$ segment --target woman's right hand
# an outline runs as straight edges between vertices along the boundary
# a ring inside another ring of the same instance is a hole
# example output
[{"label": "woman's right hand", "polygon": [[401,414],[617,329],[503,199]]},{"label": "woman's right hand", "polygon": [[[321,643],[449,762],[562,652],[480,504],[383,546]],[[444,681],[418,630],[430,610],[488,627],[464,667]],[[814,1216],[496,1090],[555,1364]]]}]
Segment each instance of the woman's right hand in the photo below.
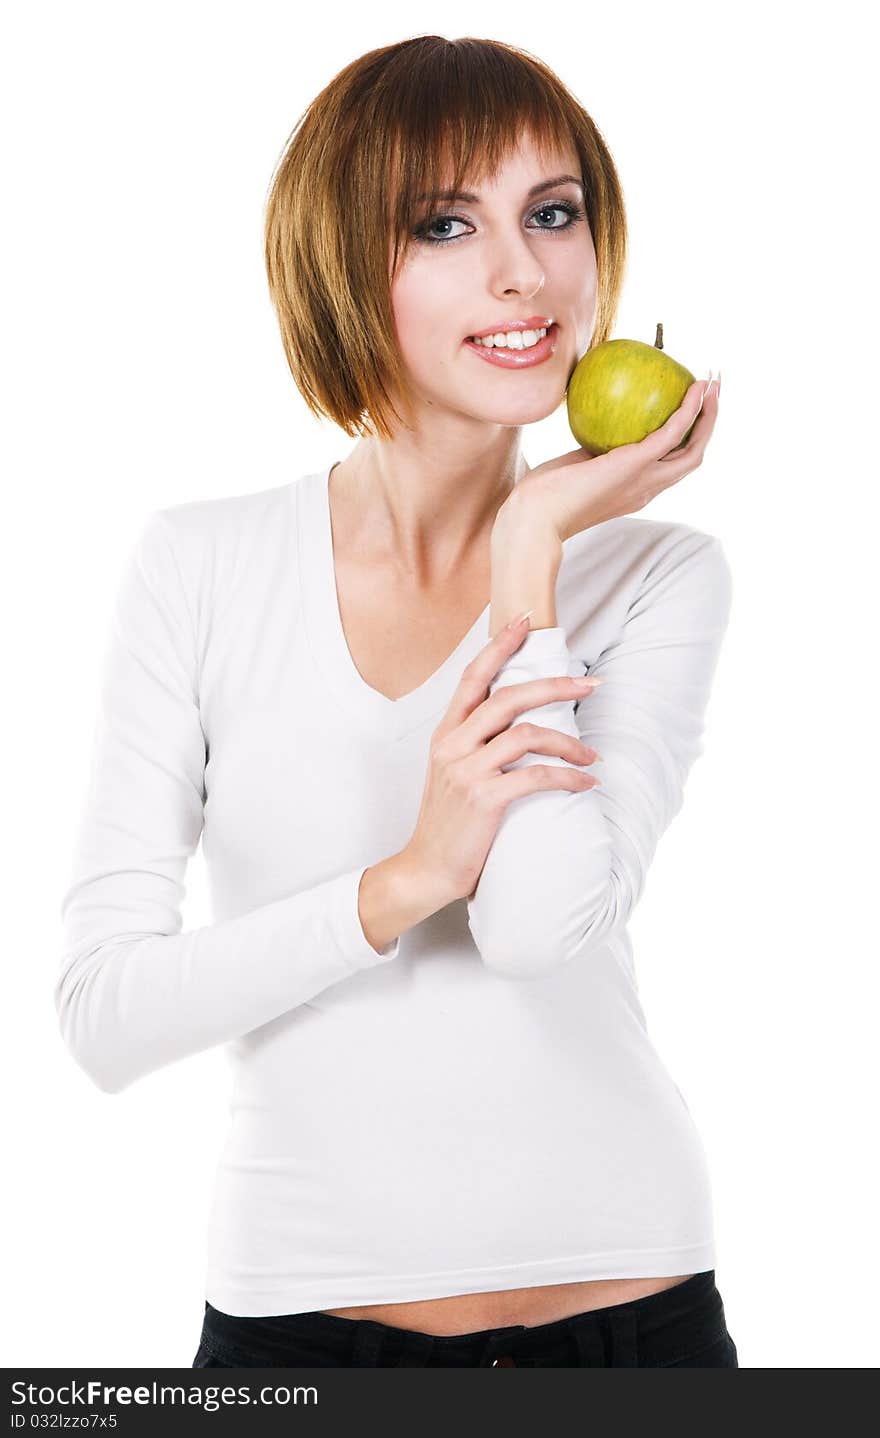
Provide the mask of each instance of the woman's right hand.
[{"label": "woman's right hand", "polygon": [[505,808],[519,796],[545,789],[584,791],[601,782],[571,766],[531,764],[504,773],[501,768],[528,752],[552,754],[580,766],[593,763],[597,752],[561,731],[530,723],[509,725],[518,713],[555,701],[587,697],[593,691],[565,674],[501,687],[489,696],[489,686],[501,666],[529,634],[527,624],[502,628],[466,667],[444,717],[432,736],[427,776],[416,826],[403,852],[413,873],[423,878],[429,892],[444,895],[443,904],[473,894]]}]

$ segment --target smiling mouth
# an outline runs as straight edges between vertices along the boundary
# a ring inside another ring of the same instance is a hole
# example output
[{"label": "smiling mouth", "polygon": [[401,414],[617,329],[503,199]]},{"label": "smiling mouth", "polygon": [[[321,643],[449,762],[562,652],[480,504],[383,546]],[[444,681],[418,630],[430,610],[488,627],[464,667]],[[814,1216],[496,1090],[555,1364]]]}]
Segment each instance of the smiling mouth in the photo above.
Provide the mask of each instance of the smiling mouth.
[{"label": "smiling mouth", "polygon": [[557,351],[558,325],[553,321],[542,337],[536,339],[536,343],[525,345],[487,345],[469,337],[463,342],[464,346],[480,357],[483,362],[509,371],[529,369],[550,359]]},{"label": "smiling mouth", "polygon": [[473,335],[466,337],[466,342],[490,349],[502,349],[520,352],[533,348],[557,326],[552,321],[549,325],[522,330],[502,331],[477,336]]}]

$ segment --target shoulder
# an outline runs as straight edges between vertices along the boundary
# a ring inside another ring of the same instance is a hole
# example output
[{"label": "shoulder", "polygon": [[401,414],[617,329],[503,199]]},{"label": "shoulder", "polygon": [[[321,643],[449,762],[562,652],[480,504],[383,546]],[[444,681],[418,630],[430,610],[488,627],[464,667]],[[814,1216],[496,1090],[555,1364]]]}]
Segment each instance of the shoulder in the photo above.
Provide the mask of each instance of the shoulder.
[{"label": "shoulder", "polygon": [[250,493],[190,500],[154,509],[142,524],[131,558],[135,567],[154,588],[183,597],[198,627],[206,630],[210,619],[219,617],[236,595],[249,592],[253,583],[269,582],[271,576],[295,563],[296,546],[291,542],[296,510],[296,489],[299,480]]},{"label": "shoulder", "polygon": [[194,584],[209,581],[219,594],[251,574],[270,571],[276,559],[286,564],[293,561],[291,539],[296,521],[298,488],[309,476],[303,476],[291,482],[253,492],[185,501],[156,509],[148,516],[142,532],[142,540],[151,552],[169,551],[181,573]]},{"label": "shoulder", "polygon": [[219,557],[224,551],[240,551],[260,542],[281,537],[294,509],[294,482],[255,492],[185,501],[153,510],[145,526],[158,537],[162,536],[182,561],[207,551]]}]

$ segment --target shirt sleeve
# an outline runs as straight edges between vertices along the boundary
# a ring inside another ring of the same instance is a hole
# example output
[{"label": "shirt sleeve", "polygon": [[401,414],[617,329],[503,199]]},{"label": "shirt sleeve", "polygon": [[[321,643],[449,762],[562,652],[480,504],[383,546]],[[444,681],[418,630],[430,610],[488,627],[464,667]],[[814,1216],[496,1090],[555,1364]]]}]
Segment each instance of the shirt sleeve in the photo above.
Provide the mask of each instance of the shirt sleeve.
[{"label": "shirt sleeve", "polygon": [[181,933],[186,862],[196,848],[202,831],[206,742],[200,717],[195,633],[167,522],[161,510],[153,512],[123,566],[104,655],[90,772],[75,845],[70,883],[62,899],[63,955],[53,995],[62,1035],[76,1062],[103,1091],[116,1092],[161,1066],[235,1038],[279,1016],[352,973],[399,956],[399,936],[379,952],[367,942],[358,914],[358,891],[367,864],[229,919]]},{"label": "shirt sleeve", "polygon": [[[719,539],[691,528],[650,566],[629,609],[619,636],[600,655],[588,672],[607,681],[582,699],[555,701],[518,714],[513,722],[539,723],[579,738],[604,756],[594,765],[575,766],[602,779],[591,791],[542,790],[518,797],[505,809],[480,877],[467,906],[470,931],[485,965],[510,978],[538,977],[573,959],[583,959],[628,921],[640,897],[660,837],[681,808],[687,774],[702,750],[704,718],[732,600],[731,571]],[[490,690],[532,679],[565,674],[578,678],[588,666],[571,654],[564,629],[559,626],[532,631],[493,679]],[[504,767],[572,764],[559,756],[528,753]]]}]

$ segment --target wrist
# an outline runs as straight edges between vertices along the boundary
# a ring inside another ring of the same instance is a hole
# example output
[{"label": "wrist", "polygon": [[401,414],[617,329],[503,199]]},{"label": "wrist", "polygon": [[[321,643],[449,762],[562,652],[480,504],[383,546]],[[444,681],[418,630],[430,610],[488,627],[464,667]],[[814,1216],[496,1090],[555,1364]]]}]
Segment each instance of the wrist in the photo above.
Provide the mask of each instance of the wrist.
[{"label": "wrist", "polygon": [[530,630],[556,626],[556,583],[562,559],[562,543],[555,529],[535,506],[515,501],[512,496],[499,511],[491,536],[491,596],[490,637],[494,638],[504,625],[521,613],[531,609]]},{"label": "wrist", "polygon": [[414,916],[411,923],[417,923],[453,902],[460,894],[452,892],[448,881],[437,873],[436,868],[422,859],[411,840],[404,848],[392,857],[394,881],[399,887],[402,901]]},{"label": "wrist", "polygon": [[451,893],[448,886],[427,864],[423,863],[416,849],[410,843],[387,859],[382,866],[387,869],[386,880],[396,911],[406,917],[406,927],[415,925],[451,902],[456,896]]}]

